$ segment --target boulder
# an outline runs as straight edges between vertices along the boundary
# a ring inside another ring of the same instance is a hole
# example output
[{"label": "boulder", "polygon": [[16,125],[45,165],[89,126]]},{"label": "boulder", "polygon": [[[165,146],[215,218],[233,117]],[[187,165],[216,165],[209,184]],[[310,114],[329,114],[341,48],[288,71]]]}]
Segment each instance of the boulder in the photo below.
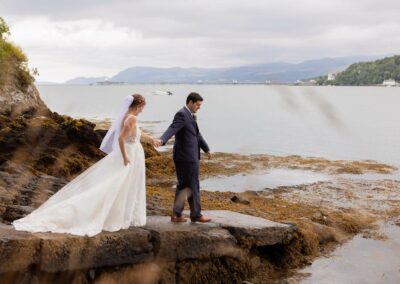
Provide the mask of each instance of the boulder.
[{"label": "boulder", "polygon": [[10,115],[12,117],[16,117],[22,114],[32,113],[42,114],[50,112],[47,107],[41,99],[38,91],[34,84],[29,85],[24,91],[14,85],[11,81],[0,87],[0,114]]},{"label": "boulder", "polygon": [[246,199],[239,195],[235,195],[231,198],[231,202],[232,201],[236,203],[245,204],[243,205],[248,205],[250,204],[249,200]]}]

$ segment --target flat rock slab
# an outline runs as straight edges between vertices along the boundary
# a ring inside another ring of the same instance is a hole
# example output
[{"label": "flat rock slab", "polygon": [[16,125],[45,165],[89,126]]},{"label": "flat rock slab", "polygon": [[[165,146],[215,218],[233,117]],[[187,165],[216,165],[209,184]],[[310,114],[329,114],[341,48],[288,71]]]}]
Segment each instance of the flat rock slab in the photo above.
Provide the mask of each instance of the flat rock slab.
[{"label": "flat rock slab", "polygon": [[[207,210],[202,212],[202,214],[213,219],[209,224],[218,226],[228,230],[240,243],[246,242],[249,246],[261,246],[272,245],[283,242],[283,241],[291,238],[292,234],[291,234],[295,228],[293,225],[284,224],[275,222],[262,218],[226,210]],[[185,213],[189,213],[185,211]]]},{"label": "flat rock slab", "polygon": [[212,222],[224,227],[231,227],[253,229],[281,228],[284,229],[290,227],[290,225],[275,222],[262,218],[231,211],[225,210],[206,210],[201,212],[202,214],[212,219]]}]

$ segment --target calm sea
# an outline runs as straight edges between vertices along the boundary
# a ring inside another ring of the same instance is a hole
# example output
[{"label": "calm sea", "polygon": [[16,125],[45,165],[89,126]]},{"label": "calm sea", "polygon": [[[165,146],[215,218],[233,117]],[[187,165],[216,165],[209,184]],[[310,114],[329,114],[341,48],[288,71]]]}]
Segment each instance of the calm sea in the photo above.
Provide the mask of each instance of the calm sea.
[{"label": "calm sea", "polygon": [[[252,154],[264,153],[278,155],[298,155],[353,160],[368,159],[400,165],[400,88],[368,87],[320,87],[253,85],[174,85],[163,84],[157,85],[76,86],[72,85],[38,86],[42,98],[53,111],[73,116],[99,119],[112,118],[118,113],[123,97],[133,93],[140,93],[146,97],[147,105],[140,118],[146,127],[152,127],[151,131],[160,134],[167,128],[177,110],[184,106],[187,94],[193,90],[199,93],[205,98],[202,109],[198,112],[198,120],[201,131],[213,151]],[[173,95],[162,94],[162,91],[171,91]]]}]

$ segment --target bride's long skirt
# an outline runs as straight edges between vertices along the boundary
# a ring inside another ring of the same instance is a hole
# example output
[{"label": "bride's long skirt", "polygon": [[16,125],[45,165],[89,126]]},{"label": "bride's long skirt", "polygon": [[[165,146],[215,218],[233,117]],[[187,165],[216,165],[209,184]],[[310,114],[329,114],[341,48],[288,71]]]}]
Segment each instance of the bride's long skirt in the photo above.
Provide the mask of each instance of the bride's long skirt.
[{"label": "bride's long skirt", "polygon": [[99,161],[62,188],[38,208],[26,217],[13,222],[15,229],[32,232],[53,232],[92,236],[104,231],[115,231],[133,226],[144,226],[146,222],[145,166],[145,161],[143,148],[139,141],[134,143],[126,143],[126,151],[131,163],[124,167],[122,156],[118,148]]}]

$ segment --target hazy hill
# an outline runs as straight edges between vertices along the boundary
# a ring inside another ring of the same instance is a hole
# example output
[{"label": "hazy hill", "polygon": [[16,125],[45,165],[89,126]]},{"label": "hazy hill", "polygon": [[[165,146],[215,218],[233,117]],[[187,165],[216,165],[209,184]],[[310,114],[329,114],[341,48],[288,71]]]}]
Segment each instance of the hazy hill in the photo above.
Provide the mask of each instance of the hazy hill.
[{"label": "hazy hill", "polygon": [[337,74],[335,80],[327,81],[327,76],[323,76],[318,79],[318,84],[323,85],[331,84],[332,85],[358,85],[373,85],[382,84],[383,81],[389,79],[393,79],[400,82],[400,56],[396,55],[397,56],[386,57],[383,59],[367,62],[363,62],[355,63],[351,65],[345,70]]},{"label": "hazy hill", "polygon": [[227,68],[182,68],[178,67],[170,68],[138,67],[133,67],[126,69],[111,77],[110,81],[118,82],[139,83],[194,83],[198,82],[221,83],[230,83],[234,81],[245,83],[262,83],[267,80],[285,83],[290,83],[307,78],[315,77],[342,69],[355,62],[360,61],[370,60],[372,57],[360,57],[326,58],[314,60],[310,60],[295,64],[280,62],[252,65]]},{"label": "hazy hill", "polygon": [[355,62],[372,60],[378,57],[355,56],[353,57],[328,58],[309,60],[296,64],[284,62],[279,62],[224,68],[190,68],[174,67],[168,68],[146,67],[137,66],[125,69],[108,79],[105,77],[79,77],[65,82],[68,84],[92,84],[107,80],[111,82],[136,83],[228,83],[234,82],[243,83],[263,83],[267,81],[286,83],[293,83],[299,80],[318,77],[333,72],[346,69],[351,64]]},{"label": "hazy hill", "polygon": [[79,77],[69,80],[64,83],[68,84],[83,85],[95,84],[95,83],[104,81],[108,79],[108,77],[104,76],[100,77]]}]

